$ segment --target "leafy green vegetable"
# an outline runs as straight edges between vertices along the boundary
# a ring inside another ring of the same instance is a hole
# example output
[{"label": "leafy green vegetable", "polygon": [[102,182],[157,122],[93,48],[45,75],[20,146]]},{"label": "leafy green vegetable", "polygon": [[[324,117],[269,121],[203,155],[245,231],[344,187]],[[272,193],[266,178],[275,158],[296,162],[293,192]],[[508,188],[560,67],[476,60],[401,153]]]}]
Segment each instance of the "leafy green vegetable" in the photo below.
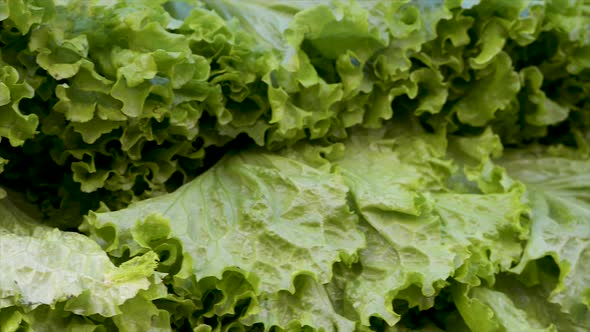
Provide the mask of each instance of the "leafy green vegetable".
[{"label": "leafy green vegetable", "polygon": [[590,60],[590,3],[586,0],[403,0],[399,1],[123,0],[6,0],[0,4],[0,196],[0,331],[8,331],[522,331],[590,331],[590,196]]},{"label": "leafy green vegetable", "polygon": [[[482,194],[455,192],[446,187],[452,168],[450,161],[444,159],[444,137],[430,134],[412,135],[396,135],[389,142],[356,136],[353,144],[348,146],[343,158],[335,160],[351,190],[357,209],[368,224],[366,232],[374,235],[376,243],[369,245],[365,252],[361,251],[360,264],[364,267],[357,285],[353,283],[354,302],[369,298],[368,294],[387,289],[390,293],[385,303],[391,302],[395,298],[405,298],[404,290],[409,286],[417,286],[425,297],[431,297],[446,284],[446,279],[451,276],[465,283],[479,285],[479,278],[493,281],[494,274],[507,268],[518,259],[521,251],[520,240],[524,238],[523,230],[519,224],[520,213],[523,209],[518,191],[499,194]],[[411,306],[430,307],[413,296],[406,299]],[[383,257],[385,252],[390,252],[390,262],[373,261],[378,257]],[[368,161],[359,165],[359,155],[361,160]],[[369,273],[365,276],[364,269],[369,269]],[[359,287],[363,288],[363,292],[357,292]]]},{"label": "leafy green vegetable", "polygon": [[503,164],[514,177],[526,183],[531,210],[530,214],[531,224],[531,240],[528,241],[520,264],[515,268],[515,272],[521,272],[531,261],[551,255],[559,267],[559,282],[550,297],[551,301],[560,304],[565,312],[570,312],[574,315],[587,316],[590,303],[590,282],[587,269],[590,262],[590,229],[587,223],[587,215],[589,207],[588,195],[586,190],[589,182],[588,175],[590,164],[587,160],[574,160],[567,158],[542,155],[533,157],[524,152],[507,154]]},{"label": "leafy green vegetable", "polygon": [[[511,275],[503,275],[498,278],[497,282],[493,288],[481,287],[470,289],[463,286],[458,286],[452,291],[458,308],[470,328],[485,331],[511,330],[532,331],[584,331],[588,329],[589,320],[576,320],[561,311],[560,306],[546,302],[547,291],[545,283],[528,287]],[[488,317],[484,322],[481,317]]]},{"label": "leafy green vegetable", "polygon": [[[3,272],[0,281],[0,326],[3,331],[18,331],[20,327],[28,326],[35,331],[47,331],[65,328],[95,330],[96,324],[84,316],[112,319],[121,331],[135,331],[128,328],[129,324],[138,324],[150,316],[144,310],[154,305],[142,295],[152,284],[157,285],[158,278],[153,274],[157,264],[157,255],[153,252],[148,252],[115,266],[97,243],[78,233],[65,232],[40,224],[11,201],[10,197],[0,200],[0,212],[2,219],[0,226],[0,266]],[[128,311],[137,305],[143,306],[140,312],[133,317]],[[160,316],[164,327],[169,324],[165,313],[155,313]]]},{"label": "leafy green vegetable", "polygon": [[118,307],[126,300],[134,297],[138,291],[149,287],[148,277],[152,275],[157,263],[155,253],[148,253],[115,267],[97,244],[80,234],[64,232],[38,224],[7,200],[3,198],[2,203],[2,267],[3,271],[0,304],[4,307],[12,306],[17,304],[32,308],[43,304],[52,305],[58,302],[67,301],[65,309],[78,314],[88,315],[99,314],[109,317],[119,313]]},{"label": "leafy green vegetable", "polygon": [[126,253],[132,256],[147,250],[154,250],[161,256],[167,256],[163,263],[169,262],[172,272],[194,273],[201,278],[212,276],[220,279],[225,271],[236,270],[242,273],[257,293],[293,290],[292,279],[299,274],[309,274],[323,284],[330,279],[332,262],[341,260],[350,263],[356,251],[364,245],[363,236],[355,230],[356,218],[346,203],[346,188],[336,175],[314,169],[289,159],[254,151],[226,157],[197,179],[171,194],[136,203],[120,211],[101,213],[91,213],[84,226],[109,254],[117,257]]}]

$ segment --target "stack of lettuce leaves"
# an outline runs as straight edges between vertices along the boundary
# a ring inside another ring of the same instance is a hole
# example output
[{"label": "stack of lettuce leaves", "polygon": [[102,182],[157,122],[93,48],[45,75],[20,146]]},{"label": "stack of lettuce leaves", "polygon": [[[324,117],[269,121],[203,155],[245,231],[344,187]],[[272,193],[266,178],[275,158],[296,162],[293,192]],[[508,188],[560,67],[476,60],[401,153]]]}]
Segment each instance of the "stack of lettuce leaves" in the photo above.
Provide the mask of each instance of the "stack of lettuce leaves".
[{"label": "stack of lettuce leaves", "polygon": [[0,7],[0,331],[193,331],[198,332],[277,331],[484,331],[590,331],[590,0],[349,0],[343,1],[229,0],[3,0]]}]

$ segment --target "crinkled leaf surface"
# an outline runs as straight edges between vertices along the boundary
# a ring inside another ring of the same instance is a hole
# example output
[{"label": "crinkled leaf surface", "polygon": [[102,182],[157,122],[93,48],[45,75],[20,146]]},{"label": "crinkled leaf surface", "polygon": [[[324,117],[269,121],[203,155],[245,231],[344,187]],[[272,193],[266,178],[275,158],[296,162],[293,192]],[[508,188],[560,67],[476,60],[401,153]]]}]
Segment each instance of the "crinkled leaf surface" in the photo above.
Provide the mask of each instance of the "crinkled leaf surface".
[{"label": "crinkled leaf surface", "polygon": [[520,216],[525,208],[521,201],[522,191],[516,190],[495,194],[485,194],[461,191],[455,192],[447,185],[454,180],[450,176],[459,170],[446,156],[446,139],[441,133],[431,134],[422,131],[408,122],[401,122],[399,126],[379,131],[358,131],[343,145],[344,149],[340,151],[325,149],[319,155],[316,147],[299,147],[286,154],[296,156],[320,168],[325,168],[317,157],[324,155],[333,165],[335,172],[342,175],[351,192],[351,201],[362,220],[359,228],[367,237],[367,247],[360,250],[358,265],[351,268],[337,264],[333,281],[328,288],[341,313],[368,326],[372,316],[380,317],[392,326],[400,317],[392,309],[392,302],[395,298],[407,300],[411,305],[426,309],[432,306],[434,297],[447,283],[449,276],[468,284],[479,285],[482,279],[493,282],[495,273],[507,270],[519,259],[526,230],[520,222]]},{"label": "crinkled leaf surface", "polygon": [[559,266],[560,272],[558,285],[551,295],[551,301],[561,304],[564,311],[577,315],[587,315],[590,309],[590,223],[590,205],[588,191],[590,184],[590,163],[587,159],[579,160],[531,152],[518,152],[514,151],[501,162],[510,175],[526,184],[530,207],[531,235],[524,252],[523,258],[515,271],[522,271],[530,261],[550,255]]},{"label": "crinkled leaf surface", "polygon": [[147,278],[154,273],[157,256],[151,252],[128,261],[118,267],[113,264],[98,244],[81,234],[62,231],[41,225],[14,205],[8,197],[0,201],[0,265],[2,272],[0,279],[0,307],[5,308],[14,306],[28,308],[34,308],[41,305],[53,306],[60,302],[65,302],[65,310],[82,315],[92,315],[113,316],[121,312],[119,307],[127,300],[135,297],[140,290],[149,288],[150,283]]},{"label": "crinkled leaf surface", "polygon": [[[365,182],[359,174],[371,174],[376,179],[395,179],[400,169],[396,167],[383,168],[384,174],[372,169],[369,173],[358,164],[355,168],[344,168],[343,174],[350,183],[355,183],[351,187],[359,212],[367,222],[366,231],[369,245],[360,254],[360,262],[364,271],[356,277],[352,274],[342,281],[348,297],[344,299],[359,311],[362,322],[366,324],[370,315],[377,315],[391,323],[395,322],[395,314],[386,311],[394,297],[405,298],[412,304],[427,308],[429,303],[418,296],[404,295],[402,291],[414,285],[421,289],[421,296],[431,297],[446,284],[446,279],[452,276],[466,283],[479,284],[479,278],[491,280],[497,271],[508,269],[512,263],[518,260],[521,249],[520,239],[522,230],[519,224],[519,215],[523,208],[518,192],[494,195],[447,193],[429,193],[424,187],[415,191],[395,190],[396,182],[389,183],[388,189],[376,197],[391,195],[407,195],[412,193],[421,206],[407,205],[419,208],[414,215],[393,206],[384,205],[380,200],[355,194],[371,184],[370,180]],[[387,182],[377,180],[379,187],[373,187],[373,194],[379,188],[387,188]],[[410,180],[400,176],[399,181]]]},{"label": "crinkled leaf surface", "polygon": [[308,326],[318,330],[329,331],[350,331],[354,330],[355,322],[340,315],[336,312],[332,303],[324,286],[308,276],[300,276],[295,281],[295,286],[296,290],[294,294],[284,290],[278,292],[274,294],[264,295],[259,298],[261,310],[258,314],[245,318],[244,322],[249,323],[264,322],[266,327],[276,326],[286,330],[298,330],[305,326]]},{"label": "crinkled leaf surface", "polygon": [[[238,331],[274,328],[280,330],[441,331],[490,330],[588,330],[588,287],[587,162],[589,134],[590,13],[587,0],[508,1],[412,0],[391,1],[133,0],[10,0],[0,3],[0,164],[4,169],[0,182],[26,194],[54,224],[71,229],[86,211],[98,209],[101,201],[116,212],[94,212],[83,229],[110,254],[110,261],[98,248],[72,244],[85,238],[33,225],[29,233],[10,228],[0,244],[17,243],[36,254],[24,256],[13,269],[45,258],[34,249],[56,251],[54,261],[38,263],[35,276],[64,275],[77,281],[42,292],[38,276],[24,292],[14,283],[1,284],[11,304],[0,310],[0,330],[153,330]],[[303,153],[285,153],[287,158],[256,150],[228,155],[209,171],[201,174],[224,154],[253,142],[271,150],[307,140]],[[125,295],[98,287],[109,275],[87,267],[126,272],[116,276],[119,283],[138,281]],[[553,144],[548,155],[511,152],[497,165],[504,145],[519,148],[530,143]],[[94,272],[102,276],[91,292],[76,275]],[[86,249],[97,252],[75,271],[67,257],[85,256]],[[52,298],[36,306],[22,299],[42,295]],[[454,303],[440,304],[450,291],[459,289]],[[100,297],[114,297],[107,309],[99,306]],[[350,127],[377,128],[399,126],[370,133]],[[148,278],[158,255],[157,276]],[[155,195],[160,198],[121,208]],[[399,115],[416,118],[410,124]]]},{"label": "crinkled leaf surface", "polygon": [[346,202],[347,189],[338,175],[314,169],[297,161],[259,151],[229,155],[200,177],[171,194],[140,202],[120,211],[103,213],[91,213],[86,223],[91,235],[112,255],[122,255],[126,247],[133,254],[164,242],[179,242],[179,255],[184,255],[181,268],[196,274],[198,278],[213,276],[220,278],[224,271],[234,269],[243,274],[258,292],[274,293],[280,290],[293,290],[292,279],[299,274],[309,274],[322,284],[330,280],[332,262],[343,260],[348,261],[364,243],[363,235],[356,229],[357,217],[350,210]]},{"label": "crinkled leaf surface", "polygon": [[[453,297],[460,313],[469,327],[473,330],[490,331],[510,331],[514,330],[523,331],[586,331],[590,326],[590,315],[583,317],[576,317],[563,313],[559,305],[548,301],[549,289],[547,280],[539,279],[539,284],[526,286],[528,280],[524,283],[518,279],[523,277],[512,274],[501,274],[493,287],[482,286],[473,288],[453,284]],[[481,317],[486,317],[485,321]]]}]

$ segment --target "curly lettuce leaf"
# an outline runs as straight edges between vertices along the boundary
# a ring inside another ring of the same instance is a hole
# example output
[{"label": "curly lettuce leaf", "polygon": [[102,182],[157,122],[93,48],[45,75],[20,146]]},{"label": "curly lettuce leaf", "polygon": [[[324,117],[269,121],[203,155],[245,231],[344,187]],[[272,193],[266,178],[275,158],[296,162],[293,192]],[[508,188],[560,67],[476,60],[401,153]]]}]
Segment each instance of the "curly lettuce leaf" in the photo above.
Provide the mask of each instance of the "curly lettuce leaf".
[{"label": "curly lettuce leaf", "polygon": [[154,302],[167,297],[167,290],[164,284],[161,283],[158,277],[154,275],[150,280],[150,286],[147,290],[142,290],[133,298],[126,301],[120,308],[122,314],[112,317],[111,321],[106,321],[104,326],[115,326],[118,331],[126,331],[133,332],[137,331],[164,332],[172,331],[170,320],[171,313],[158,307]]},{"label": "curly lettuce leaf", "polygon": [[515,97],[520,88],[520,81],[517,73],[514,72],[509,54],[502,52],[497,55],[492,63],[477,73],[476,79],[473,83],[473,88],[453,106],[453,112],[456,112],[458,117],[461,122],[474,126],[483,126],[495,117],[493,116],[498,110],[506,108]]},{"label": "curly lettuce leaf", "polygon": [[517,307],[506,294],[482,287],[477,287],[469,290],[469,295],[466,294],[468,288],[464,286],[464,290],[460,289],[456,291],[455,299],[458,309],[461,313],[466,323],[472,330],[476,329],[479,331],[507,331],[514,330],[532,332],[553,332],[557,331],[555,326],[544,326],[533,317],[528,317],[525,310]]},{"label": "curly lettuce leaf", "polygon": [[43,305],[53,307],[59,303],[64,303],[64,310],[81,315],[91,315],[98,314],[105,317],[113,316],[121,313],[120,306],[128,300],[136,296],[140,290],[150,287],[148,277],[152,275],[157,264],[157,257],[152,251],[128,261],[117,267],[110,260],[104,251],[93,241],[81,234],[62,231],[41,225],[11,202],[10,198],[5,198],[0,203],[1,220],[0,225],[0,264],[3,272],[0,278],[0,307],[5,308],[14,306],[30,309]]},{"label": "curly lettuce leaf", "polygon": [[[379,131],[356,130],[342,145],[327,147],[301,145],[284,153],[290,157],[300,159],[320,169],[331,169],[342,176],[350,189],[351,203],[362,219],[358,229],[367,237],[367,247],[359,251],[359,262],[352,266],[336,264],[334,277],[328,288],[333,301],[341,314],[368,327],[372,317],[378,317],[392,327],[400,318],[391,305],[394,299],[404,299],[412,306],[427,309],[432,306],[434,298],[451,277],[471,285],[479,285],[484,280],[493,284],[495,274],[507,270],[519,260],[527,231],[519,218],[526,208],[522,201],[522,190],[517,186],[503,192],[486,194],[454,184],[459,169],[447,156],[447,145],[444,130],[428,134],[416,123],[397,118],[398,124]],[[477,161],[488,158],[495,150],[494,140],[483,137],[480,141],[490,145],[469,151]]]},{"label": "curly lettuce leaf", "polygon": [[59,330],[64,331],[97,332],[105,331],[104,325],[95,322],[83,316],[74,315],[70,313],[63,311],[63,308],[50,308],[49,306],[43,305],[31,311],[26,312],[19,308],[15,307],[0,309],[0,327],[2,331],[11,332],[24,331],[47,332]]},{"label": "curly lettuce leaf", "polygon": [[266,328],[278,327],[287,331],[303,329],[307,327],[328,332],[347,331],[353,331],[356,323],[338,314],[333,305],[324,286],[320,284],[309,276],[302,275],[295,280],[295,290],[294,294],[284,290],[274,294],[264,295],[259,298],[260,310],[257,314],[248,317],[242,320],[243,323],[248,325],[258,322],[264,322]]},{"label": "curly lettuce leaf", "polygon": [[[35,1],[38,11],[51,10],[52,14],[37,25],[26,36],[11,30],[10,17],[4,21],[0,37],[4,45],[2,59],[15,68],[16,78],[8,78],[6,84],[18,83],[12,90],[10,103],[4,106],[16,111],[6,113],[8,124],[0,135],[9,138],[12,145],[20,145],[35,134],[57,143],[47,147],[53,157],[47,162],[68,168],[84,193],[107,192],[107,197],[100,197],[112,208],[120,208],[137,199],[160,194],[185,182],[201,168],[205,146],[222,145],[245,131],[258,138],[265,136],[261,126],[240,130],[242,126],[252,126],[268,107],[258,92],[256,56],[252,55],[244,34],[234,22],[228,22],[194,2],[181,19],[164,1],[125,1],[114,3],[107,1],[61,1],[57,2]],[[204,127],[213,128],[217,122],[226,125],[232,118],[232,112],[237,113],[233,132],[216,130],[213,135]],[[237,103],[254,99],[261,107],[248,115],[237,110]],[[31,86],[36,93],[23,112],[18,109],[19,94],[27,93]],[[69,205],[65,198],[60,202],[50,199],[42,201],[42,205]],[[229,106],[225,88],[232,84]],[[97,205],[99,194],[95,194],[91,205]],[[11,6],[23,2],[13,1]]]},{"label": "curly lettuce leaf", "polygon": [[0,134],[0,138],[7,138],[12,146],[18,146],[23,145],[26,140],[32,138],[36,132],[39,121],[38,117],[34,114],[27,114],[25,110],[21,110],[20,103],[23,99],[31,99],[34,95],[34,90],[32,86],[25,81],[23,82],[20,74],[17,70],[0,59]]},{"label": "curly lettuce leaf", "polygon": [[[171,191],[200,173],[233,143],[254,141],[258,145],[276,149],[306,139],[344,140],[350,126],[380,127],[397,112],[408,110],[433,124],[443,118],[457,120],[450,132],[493,124],[503,140],[515,143],[548,135],[553,126],[583,115],[587,40],[583,30],[587,16],[583,2],[491,1],[360,1],[356,2],[228,1],[55,1],[12,2],[2,9],[2,59],[19,73],[19,83],[28,84],[35,92],[34,98],[24,97],[11,116],[2,136],[18,136],[9,142],[18,146],[35,134],[56,141],[50,148],[53,163],[64,167],[84,193],[94,193],[92,205],[102,201],[115,210],[132,202]],[[32,22],[28,29],[13,28],[12,14],[29,10]],[[40,204],[67,205],[71,203],[45,200]]]},{"label": "curly lettuce leaf", "polygon": [[521,263],[513,270],[519,274],[532,261],[550,255],[559,266],[559,282],[550,297],[551,301],[560,304],[564,311],[576,316],[587,315],[590,309],[590,283],[588,267],[590,263],[590,229],[588,219],[590,209],[588,195],[590,162],[586,159],[579,160],[528,151],[512,151],[502,160],[502,164],[510,175],[526,184],[528,201],[530,206],[531,233]]},{"label": "curly lettuce leaf", "polygon": [[[529,310],[512,310],[522,302],[497,284],[497,273],[510,269],[529,285],[538,283],[530,266],[543,270],[543,257],[551,256],[559,268],[557,281],[551,288],[551,310],[560,307],[578,320],[588,314],[586,204],[583,156],[588,154],[588,118],[590,20],[587,1],[455,1],[228,1],[167,0],[81,1],[11,0],[0,4],[0,65],[0,105],[1,167],[10,159],[2,180],[25,193],[53,217],[67,221],[71,214],[97,207],[100,200],[114,211],[151,196],[167,194],[201,173],[229,149],[255,143],[270,149],[289,146],[300,140],[315,140],[305,156],[292,154],[286,159],[258,151],[224,157],[219,165],[176,193],[120,211],[91,214],[84,228],[119,264],[133,256],[159,258],[158,271],[167,274],[168,296],[139,294],[117,307],[122,313],[100,323],[111,329],[145,330],[163,328],[170,319],[177,327],[219,331],[257,329],[261,320],[279,329],[333,328],[352,329],[351,320],[363,331],[383,321],[383,330],[406,329],[396,304],[403,300],[418,310],[430,310],[451,278],[470,289],[457,302],[478,303],[473,309],[502,318],[483,329],[551,329],[550,324]],[[520,152],[496,165],[504,144],[518,146],[532,141],[562,143],[580,150],[558,147],[542,161],[569,166],[530,166],[523,161],[536,158]],[[65,329],[71,317],[56,318],[65,304],[71,308],[87,300],[83,295],[32,309],[42,317],[47,306],[52,318]],[[400,112],[417,117],[410,127],[369,133],[349,127],[379,128],[399,122]],[[11,329],[24,311],[10,306],[1,312],[2,329]],[[527,203],[522,195],[526,185],[529,213],[522,218]],[[298,321],[297,315],[307,308],[312,312]],[[347,139],[343,144],[317,146]],[[522,256],[523,241],[531,237]],[[443,328],[425,324],[424,330]],[[473,314],[463,307],[465,318]],[[280,302],[287,311],[276,310]]]},{"label": "curly lettuce leaf", "polygon": [[7,1],[0,4],[0,20],[6,20],[8,25],[13,26],[21,33],[24,34],[28,33],[33,26],[49,20],[54,13],[54,0],[17,1]]},{"label": "curly lettuce leaf", "polygon": [[355,228],[357,219],[346,203],[346,188],[338,175],[314,169],[296,161],[258,151],[227,156],[210,170],[174,193],[136,203],[120,211],[90,214],[84,226],[90,234],[111,256],[122,256],[127,249],[132,256],[152,248],[168,259],[172,273],[194,273],[199,278],[214,277],[221,278],[225,271],[234,270],[244,275],[257,293],[274,293],[280,290],[293,290],[292,280],[298,274],[310,274],[322,284],[330,280],[332,263],[336,261],[350,261],[358,248],[364,246],[364,238]]},{"label": "curly lettuce leaf", "polygon": [[547,279],[536,285],[527,285],[528,280],[522,283],[523,275],[501,274],[493,287],[482,286],[471,288],[461,285],[453,285],[452,291],[455,304],[464,320],[472,330],[485,331],[510,331],[514,330],[523,331],[586,331],[590,326],[590,314],[582,319],[563,313],[559,305],[548,301],[548,297],[551,290],[547,288]]},{"label": "curly lettuce leaf", "polygon": [[67,331],[101,332],[115,330],[125,332],[137,332],[142,331],[165,332],[172,331],[169,319],[169,313],[156,307],[152,300],[167,296],[162,284],[153,283],[150,289],[140,291],[137,296],[120,305],[121,313],[115,316],[106,318],[95,315],[89,317],[71,313],[65,309],[66,303],[60,303],[54,306],[42,305],[32,310],[26,310],[20,307],[11,307],[0,309],[0,326],[3,332],[30,331],[40,332]]}]

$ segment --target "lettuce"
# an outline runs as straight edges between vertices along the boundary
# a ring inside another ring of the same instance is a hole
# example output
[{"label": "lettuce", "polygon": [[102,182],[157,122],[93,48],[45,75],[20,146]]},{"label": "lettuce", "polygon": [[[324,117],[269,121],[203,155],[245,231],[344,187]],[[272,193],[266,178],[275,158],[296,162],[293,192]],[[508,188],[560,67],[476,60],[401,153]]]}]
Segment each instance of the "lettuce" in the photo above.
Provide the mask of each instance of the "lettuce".
[{"label": "lettuce", "polygon": [[134,255],[152,249],[161,256],[160,262],[169,268],[171,273],[193,273],[201,277],[222,277],[225,271],[238,270],[252,286],[255,293],[276,292],[280,290],[294,290],[291,279],[300,274],[307,274],[323,284],[330,279],[332,263],[342,260],[349,262],[357,250],[364,245],[362,235],[355,231],[356,218],[346,203],[346,188],[337,175],[319,171],[292,160],[255,151],[226,157],[209,170],[174,193],[139,202],[119,211],[100,213],[91,213],[83,227],[87,229],[111,256]]},{"label": "lettuce", "polygon": [[[66,328],[77,329],[87,328],[92,332],[96,325],[87,317],[97,316],[114,322],[123,331],[125,324],[118,322],[120,316],[125,315],[124,321],[132,319],[138,322],[151,317],[144,311],[135,316],[126,313],[130,310],[128,301],[134,301],[146,308],[152,306],[151,302],[144,300],[144,294],[158,278],[154,273],[157,266],[158,256],[153,252],[148,252],[143,255],[134,257],[116,267],[98,244],[87,237],[77,233],[66,232],[40,224],[37,220],[23,212],[23,203],[12,202],[11,195],[1,201],[0,213],[2,217],[0,228],[1,243],[0,248],[0,266],[3,272],[0,282],[0,320],[1,331],[17,331],[19,327],[28,326],[33,330],[46,330]],[[164,315],[162,321],[166,322]]]},{"label": "lettuce", "polygon": [[586,0],[474,0],[330,1],[188,0],[6,0],[0,6],[0,271],[0,331],[590,331],[590,199],[590,61],[590,3]]},{"label": "lettuce", "polygon": [[523,256],[519,264],[514,270],[518,273],[526,269],[528,264],[540,258],[551,256],[559,267],[559,280],[549,297],[551,302],[559,303],[565,312],[569,312],[574,315],[583,314],[590,302],[590,290],[587,269],[590,250],[590,232],[586,224],[586,213],[589,207],[585,188],[587,173],[590,163],[586,160],[574,160],[566,158],[543,155],[533,158],[514,153],[506,156],[503,165],[516,178],[527,184],[527,194],[531,208],[529,216],[531,223],[531,238],[523,252]]}]

